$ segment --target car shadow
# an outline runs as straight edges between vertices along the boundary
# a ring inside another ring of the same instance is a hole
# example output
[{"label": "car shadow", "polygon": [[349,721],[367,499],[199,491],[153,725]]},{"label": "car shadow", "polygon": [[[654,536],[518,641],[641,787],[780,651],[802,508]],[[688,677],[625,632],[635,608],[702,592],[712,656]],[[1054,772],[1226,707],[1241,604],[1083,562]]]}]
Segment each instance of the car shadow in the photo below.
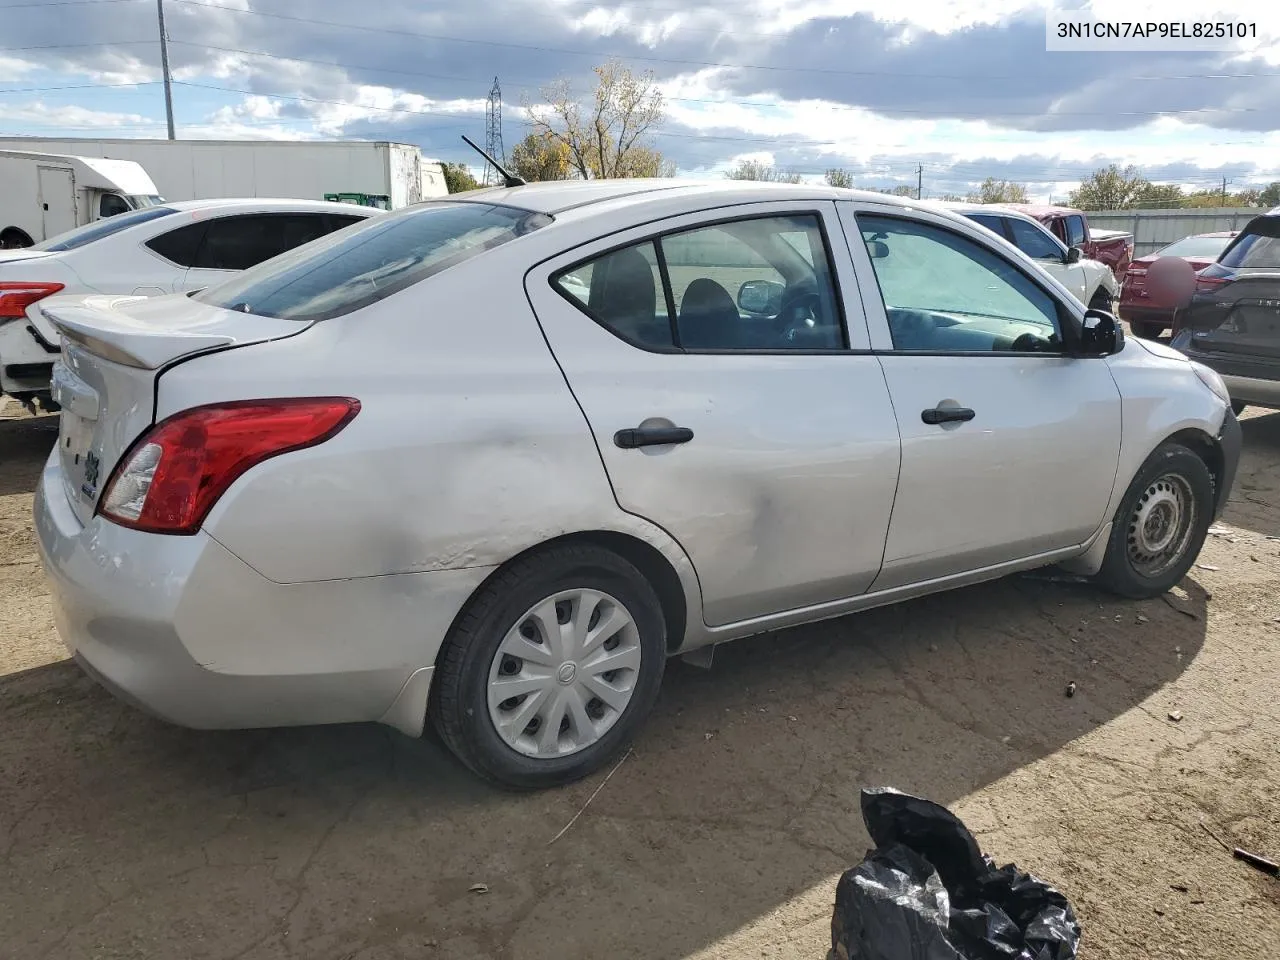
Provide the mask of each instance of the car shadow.
[{"label": "car shadow", "polygon": [[1280,478],[1274,464],[1280,455],[1280,411],[1274,412],[1247,409],[1241,419],[1244,446],[1236,478],[1222,520],[1228,524],[1267,537],[1280,537]]},{"label": "car shadow", "polygon": [[416,741],[375,725],[236,732],[192,732],[156,721],[115,700],[66,661],[0,678],[0,846],[9,883],[3,910],[6,946],[16,956],[138,955],[265,958],[284,957],[682,957],[716,942],[799,896],[816,890],[812,923],[828,922],[830,877],[860,860],[867,844],[857,804],[861,786],[890,785],[951,804],[1134,709],[1186,669],[1200,651],[1205,629],[1205,593],[1189,580],[1180,603],[1124,601],[1048,577],[1012,579],[725,645],[709,672],[672,660],[657,709],[622,766],[562,790],[516,796],[491,789],[461,770],[431,738]]}]

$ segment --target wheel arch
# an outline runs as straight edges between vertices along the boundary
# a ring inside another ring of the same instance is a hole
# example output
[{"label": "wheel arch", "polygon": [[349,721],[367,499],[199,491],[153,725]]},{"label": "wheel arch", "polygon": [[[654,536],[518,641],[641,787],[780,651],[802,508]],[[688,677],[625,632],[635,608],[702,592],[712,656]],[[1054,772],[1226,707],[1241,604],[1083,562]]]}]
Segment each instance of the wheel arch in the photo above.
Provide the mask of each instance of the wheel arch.
[{"label": "wheel arch", "polygon": [[674,653],[682,647],[689,629],[690,600],[683,580],[673,564],[657,547],[636,535],[613,530],[596,529],[560,535],[525,548],[495,567],[474,590],[452,619],[447,636],[451,635],[457,625],[491,583],[513,565],[545,551],[565,545],[589,545],[608,550],[630,563],[644,576],[656,593],[662,610],[666,632],[667,653]]},{"label": "wheel arch", "polygon": [[1204,461],[1213,481],[1214,498],[1216,503],[1225,468],[1225,455],[1220,441],[1204,430],[1197,427],[1187,427],[1177,431],[1166,437],[1152,449],[1148,456],[1161,446],[1168,443],[1178,444],[1189,449]]}]

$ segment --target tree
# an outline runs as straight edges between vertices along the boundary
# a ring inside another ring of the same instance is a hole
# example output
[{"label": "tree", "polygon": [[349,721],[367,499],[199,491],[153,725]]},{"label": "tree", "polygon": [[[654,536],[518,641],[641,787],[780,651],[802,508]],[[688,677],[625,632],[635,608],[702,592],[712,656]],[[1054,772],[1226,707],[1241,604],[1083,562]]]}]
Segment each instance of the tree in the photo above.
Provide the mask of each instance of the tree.
[{"label": "tree", "polygon": [[792,171],[776,167],[757,160],[740,160],[735,168],[725,173],[728,179],[739,180],[773,182],[796,184],[802,182],[799,174]]},{"label": "tree", "polygon": [[598,80],[593,97],[586,105],[579,101],[567,80],[559,80],[543,91],[544,103],[536,106],[526,105],[533,135],[542,137],[566,149],[571,176],[583,179],[672,176],[676,168],[645,140],[664,118],[664,100],[651,71],[637,75],[616,61],[592,68]]},{"label": "tree", "polygon": [[1133,207],[1138,196],[1151,184],[1139,174],[1133,166],[1127,166],[1122,170],[1114,163],[1107,167],[1098,169],[1077,188],[1069,194],[1069,204],[1073,207],[1086,210],[1099,210],[1126,209]]},{"label": "tree", "polygon": [[479,188],[480,184],[465,165],[460,163],[452,163],[444,162],[442,166],[447,192],[451,194]]},{"label": "tree", "polygon": [[1175,184],[1155,184],[1144,181],[1135,192],[1132,206],[1138,207],[1172,208],[1182,206],[1184,198],[1182,188]]},{"label": "tree", "polygon": [[561,141],[555,139],[544,133],[531,132],[512,149],[509,159],[511,172],[529,182],[563,180],[570,179],[573,174],[568,147]]},{"label": "tree", "polygon": [[1265,188],[1260,193],[1257,200],[1259,207],[1269,208],[1280,206],[1280,181],[1273,181]]},{"label": "tree", "polygon": [[829,186],[837,188],[854,188],[853,176],[851,172],[842,168],[833,168],[827,170],[825,174],[825,181]]},{"label": "tree", "polygon": [[978,190],[969,194],[966,198],[968,202],[988,204],[1011,203],[1028,203],[1028,195],[1024,185],[1005,180],[997,180],[991,176],[983,181]]},{"label": "tree", "polygon": [[914,198],[916,192],[915,188],[908,185],[899,185],[892,188],[877,190],[877,192],[899,197],[910,198]]}]

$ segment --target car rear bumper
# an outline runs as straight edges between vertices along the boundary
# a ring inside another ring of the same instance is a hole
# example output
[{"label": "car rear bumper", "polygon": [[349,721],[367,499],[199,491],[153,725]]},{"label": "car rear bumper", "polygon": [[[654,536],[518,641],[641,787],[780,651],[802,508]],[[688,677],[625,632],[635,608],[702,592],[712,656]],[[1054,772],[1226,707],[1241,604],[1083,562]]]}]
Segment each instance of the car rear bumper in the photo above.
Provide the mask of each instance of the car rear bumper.
[{"label": "car rear bumper", "polygon": [[[412,735],[421,733],[434,658],[453,618],[487,570],[480,569],[320,583],[280,584],[266,579],[208,535],[161,536],[130,530],[97,517],[82,526],[67,501],[56,453],[47,461],[36,493],[34,515],[39,551],[50,591],[57,630],[69,651],[87,672],[122,699],[170,722],[193,728],[243,728],[369,721],[383,721]],[[417,631],[406,631],[407,613],[418,612]]]},{"label": "car rear bumper", "polygon": [[1157,323],[1171,327],[1173,319],[1173,310],[1147,306],[1122,300],[1117,307],[1118,316],[1126,322]]}]

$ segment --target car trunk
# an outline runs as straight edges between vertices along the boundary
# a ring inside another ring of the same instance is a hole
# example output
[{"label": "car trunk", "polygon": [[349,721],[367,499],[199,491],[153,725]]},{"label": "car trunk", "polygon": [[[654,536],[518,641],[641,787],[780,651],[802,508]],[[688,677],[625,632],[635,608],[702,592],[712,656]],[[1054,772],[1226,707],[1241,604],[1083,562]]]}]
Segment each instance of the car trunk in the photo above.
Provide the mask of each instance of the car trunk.
[{"label": "car trunk", "polygon": [[52,394],[61,408],[58,447],[67,497],[82,523],[88,522],[116,464],[128,448],[153,423],[157,380],[175,361],[211,351],[230,349],[293,335],[308,329],[310,323],[261,317],[210,306],[182,295],[151,298],[95,295],[51,298],[39,308],[63,337],[63,353],[53,372]]},{"label": "car trunk", "polygon": [[[1150,298],[1146,280],[1147,271],[1159,257],[1154,254],[1133,261],[1125,274],[1122,296],[1123,301],[1132,301],[1139,305],[1148,305],[1143,303]],[[1198,272],[1213,262],[1213,258],[1194,257],[1182,257]]]},{"label": "car trunk", "polygon": [[1225,357],[1239,356],[1272,362],[1280,362],[1280,270],[1256,269],[1236,269],[1232,278],[1213,293],[1211,298],[1198,298],[1197,308],[1186,324],[1195,332],[1190,346],[1197,352],[1216,354]]}]

